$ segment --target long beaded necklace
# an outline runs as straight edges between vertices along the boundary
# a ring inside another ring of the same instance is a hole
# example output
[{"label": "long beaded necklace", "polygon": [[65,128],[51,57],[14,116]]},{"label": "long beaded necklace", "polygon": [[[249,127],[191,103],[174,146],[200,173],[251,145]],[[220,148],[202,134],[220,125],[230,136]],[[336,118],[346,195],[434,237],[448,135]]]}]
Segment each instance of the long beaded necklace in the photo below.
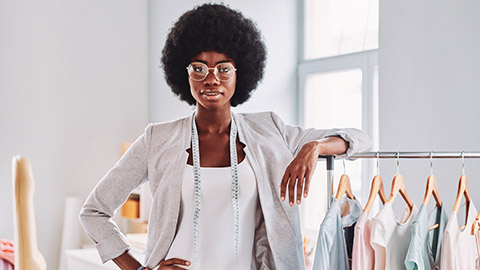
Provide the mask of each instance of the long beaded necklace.
[{"label": "long beaded necklace", "polygon": [[[198,252],[198,232],[201,202],[200,158],[198,133],[195,121],[195,112],[192,121],[192,145],[193,159],[194,181],[194,201],[195,205],[193,221],[193,269],[197,269],[198,265],[198,260],[197,256]],[[232,183],[232,198],[234,217],[234,248],[235,268],[236,270],[238,258],[239,212],[239,196],[238,173],[237,166],[238,166],[236,146],[237,127],[232,115],[231,120],[230,136],[229,140],[230,144],[230,152]]]}]

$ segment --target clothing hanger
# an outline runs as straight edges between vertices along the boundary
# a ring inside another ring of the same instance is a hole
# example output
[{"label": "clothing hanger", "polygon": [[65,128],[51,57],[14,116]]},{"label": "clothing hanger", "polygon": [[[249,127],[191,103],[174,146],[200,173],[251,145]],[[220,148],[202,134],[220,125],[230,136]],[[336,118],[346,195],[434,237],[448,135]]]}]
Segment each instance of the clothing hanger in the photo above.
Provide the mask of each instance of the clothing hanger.
[{"label": "clothing hanger", "polygon": [[344,195],[345,195],[350,199],[355,199],[355,198],[352,191],[350,183],[350,179],[347,174],[346,176],[345,169],[345,161],[343,160],[344,169],[344,173],[341,177],[339,181],[339,185],[337,189],[337,191],[336,198],[339,203]]},{"label": "clothing hanger", "polygon": [[480,212],[479,212],[476,217],[472,226],[471,233],[473,235],[475,235],[480,229]]},{"label": "clothing hanger", "polygon": [[394,201],[399,192],[406,203],[409,209],[409,214],[407,220],[411,216],[414,204],[412,200],[410,198],[407,193],[404,179],[402,175],[400,174],[399,169],[399,154],[397,151],[397,173],[394,177],[392,181],[391,193],[387,201],[388,203],[393,204]]},{"label": "clothing hanger", "polygon": [[379,174],[379,154],[377,151],[377,173],[374,177],[372,181],[370,192],[370,194],[366,205],[363,211],[365,213],[368,215],[370,211],[374,201],[378,194],[383,205],[387,200],[384,190],[382,177]]},{"label": "clothing hanger", "polygon": [[[433,173],[433,152],[431,152],[430,157],[430,166],[431,172],[429,176],[428,175],[426,190],[423,202],[422,204],[426,206],[427,206],[430,198],[433,195],[434,198],[437,206],[440,208],[442,206],[442,202],[439,196],[438,187],[436,179]],[[436,229],[440,225],[437,223],[429,227],[429,231],[432,230]]]},{"label": "clothing hanger", "polygon": [[468,220],[468,213],[471,200],[468,189],[468,182],[465,173],[464,153],[462,151],[462,174],[460,177],[459,183],[456,200],[455,201],[453,211],[456,212],[458,211],[463,196],[464,198],[465,196],[466,212],[465,219],[465,223],[466,224],[461,227],[462,230],[466,225]]},{"label": "clothing hanger", "polygon": [[355,199],[355,198],[352,191],[350,183],[350,180],[348,176],[349,175],[343,174],[340,179],[339,181],[339,185],[337,191],[336,198],[339,203],[344,195],[345,195],[350,199]]}]

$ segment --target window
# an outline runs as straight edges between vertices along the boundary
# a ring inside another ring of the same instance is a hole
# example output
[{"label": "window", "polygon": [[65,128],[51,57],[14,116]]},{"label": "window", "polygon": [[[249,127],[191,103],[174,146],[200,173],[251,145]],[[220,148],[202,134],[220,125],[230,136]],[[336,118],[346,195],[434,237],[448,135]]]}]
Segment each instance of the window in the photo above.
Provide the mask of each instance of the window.
[{"label": "window", "polygon": [[313,59],[374,49],[378,49],[378,0],[305,0],[304,17],[305,15],[305,25],[304,29],[305,37],[304,47],[305,53],[304,55],[305,59]]},{"label": "window", "polygon": [[[378,70],[377,59],[378,37],[378,0],[302,0],[301,16],[300,60],[298,70],[299,97],[298,102],[298,119],[303,126],[324,129],[340,127],[352,127],[364,130],[374,141],[374,148],[378,143],[378,104],[377,86]],[[320,160],[312,180],[309,198],[301,205],[302,225],[304,235],[314,246],[319,228],[327,209],[327,178],[325,162]],[[336,160],[335,165],[335,174],[333,186],[335,192],[341,174],[345,171],[350,177],[354,194],[361,202],[368,198],[368,188],[361,188],[369,185],[374,169],[373,161],[358,160],[353,162],[345,161],[345,169],[341,160]]]}]

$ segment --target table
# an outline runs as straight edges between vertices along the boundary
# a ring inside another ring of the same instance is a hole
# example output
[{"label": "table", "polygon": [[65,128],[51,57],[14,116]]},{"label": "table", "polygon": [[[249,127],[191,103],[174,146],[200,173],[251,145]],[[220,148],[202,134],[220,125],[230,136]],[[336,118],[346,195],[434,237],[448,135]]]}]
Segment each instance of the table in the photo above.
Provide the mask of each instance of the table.
[{"label": "table", "polygon": [[[119,269],[113,261],[109,261],[103,265],[96,249],[92,248],[88,248],[86,249],[70,249],[65,251],[66,256],[67,260],[67,270],[83,270],[87,269],[92,270],[106,270],[113,269],[117,270]],[[130,252],[138,261],[143,262],[144,260],[145,254],[133,248]]]}]

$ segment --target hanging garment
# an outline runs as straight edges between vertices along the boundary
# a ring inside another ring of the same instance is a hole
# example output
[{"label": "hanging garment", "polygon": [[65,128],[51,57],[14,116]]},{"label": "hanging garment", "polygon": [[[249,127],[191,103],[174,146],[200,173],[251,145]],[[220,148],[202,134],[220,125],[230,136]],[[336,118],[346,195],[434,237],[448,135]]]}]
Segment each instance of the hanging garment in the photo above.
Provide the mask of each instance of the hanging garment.
[{"label": "hanging garment", "polygon": [[[427,207],[423,204],[422,204],[416,217],[412,224],[412,228],[411,239],[407,254],[405,261],[405,266],[407,270],[430,269],[440,269],[440,251],[445,229],[448,219],[443,207],[438,207],[436,204],[434,209],[429,213],[427,213]],[[429,231],[429,227],[438,223],[438,227]]]},{"label": "hanging garment", "polygon": [[407,207],[403,213],[401,219],[397,222],[391,203],[387,202],[380,211],[371,221],[371,244],[374,250],[375,256],[375,260],[374,269],[379,270],[390,270],[405,269],[404,261],[407,254],[408,248],[410,242],[412,226],[411,225],[417,214],[418,210],[416,206],[414,205],[410,216],[408,217],[409,212]]},{"label": "hanging garment", "polygon": [[4,239],[0,239],[0,270],[13,270],[15,262],[14,261],[14,248],[13,241]]},{"label": "hanging garment", "polygon": [[441,250],[441,258],[440,263],[441,269],[455,270],[476,269],[476,262],[478,258],[477,243],[478,245],[475,235],[471,235],[471,228],[477,212],[472,200],[468,210],[466,227],[461,229],[459,227],[457,216],[457,211],[452,211],[445,229]]},{"label": "hanging garment", "polygon": [[353,244],[352,265],[352,270],[372,270],[374,266],[374,251],[370,243],[371,233],[371,224],[367,214],[363,211],[359,218],[355,227],[355,235]]},{"label": "hanging garment", "polygon": [[475,267],[476,270],[480,269],[480,234],[477,232],[475,235],[477,250],[476,269]]},{"label": "hanging garment", "polygon": [[[317,243],[314,264],[312,270],[328,270],[332,269],[345,270],[350,270],[348,259],[347,244],[346,242],[344,228],[352,226],[358,219],[362,211],[362,208],[359,202],[355,199],[342,198],[342,200],[339,204],[336,198],[332,197],[328,211],[320,227]],[[349,212],[342,217],[342,208],[346,206]]]}]

